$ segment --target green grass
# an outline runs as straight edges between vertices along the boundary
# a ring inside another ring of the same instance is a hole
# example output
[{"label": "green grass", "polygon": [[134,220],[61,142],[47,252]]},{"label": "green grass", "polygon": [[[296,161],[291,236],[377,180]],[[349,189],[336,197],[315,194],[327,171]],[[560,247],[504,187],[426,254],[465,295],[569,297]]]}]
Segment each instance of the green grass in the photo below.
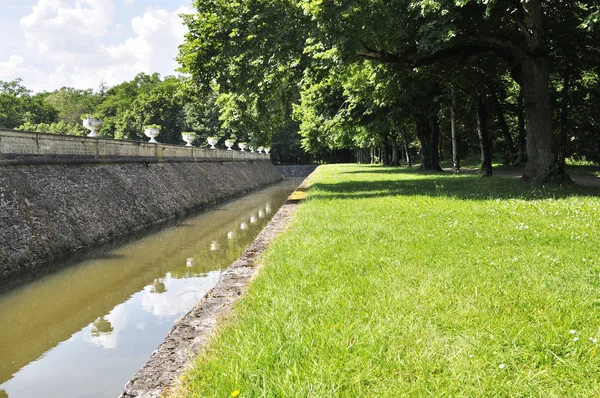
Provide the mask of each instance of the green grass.
[{"label": "green grass", "polygon": [[247,296],[238,302],[231,317],[224,322],[210,348],[185,377],[180,395],[228,397],[238,390],[241,397],[525,397],[588,397],[600,395],[600,364],[597,341],[600,337],[600,199],[596,192],[574,188],[525,186],[518,180],[460,175],[421,175],[413,171],[375,166],[339,165],[321,167],[314,176],[307,200],[302,203],[290,230],[278,238],[265,255],[265,268],[253,283]]}]

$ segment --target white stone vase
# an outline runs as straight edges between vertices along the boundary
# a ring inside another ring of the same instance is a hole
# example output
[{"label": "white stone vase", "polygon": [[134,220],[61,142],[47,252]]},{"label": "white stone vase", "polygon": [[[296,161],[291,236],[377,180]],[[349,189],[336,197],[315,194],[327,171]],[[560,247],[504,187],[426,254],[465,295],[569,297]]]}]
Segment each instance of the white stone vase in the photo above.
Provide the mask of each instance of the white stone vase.
[{"label": "white stone vase", "polygon": [[83,120],[83,125],[86,129],[90,130],[90,133],[86,136],[91,137],[97,137],[97,132],[100,128],[103,122],[99,119],[94,118],[88,116],[87,118]]},{"label": "white stone vase", "polygon": [[266,154],[270,154],[269,153],[271,149],[270,147],[265,147],[264,150]]},{"label": "white stone vase", "polygon": [[146,136],[150,138],[149,143],[158,143],[155,138],[160,134],[160,130],[156,128],[151,127],[147,127],[144,131],[144,133]]},{"label": "white stone vase", "polygon": [[182,134],[182,137],[183,139],[186,143],[185,147],[191,147],[193,146],[192,143],[196,138],[197,136],[194,134]]},{"label": "white stone vase", "polygon": [[247,147],[247,143],[241,142],[239,143],[238,144],[239,149],[240,147],[241,152],[245,152],[245,148]]},{"label": "white stone vase", "polygon": [[261,146],[257,148],[257,152],[259,153],[263,153],[262,152],[264,148]]},{"label": "white stone vase", "polygon": [[218,140],[216,138],[210,137],[207,140],[208,144],[210,145],[210,149],[218,149],[214,146],[217,144]]},{"label": "white stone vase", "polygon": [[227,145],[227,150],[230,151],[231,151],[234,144],[235,143],[234,140],[226,140],[225,143],[226,147]]}]

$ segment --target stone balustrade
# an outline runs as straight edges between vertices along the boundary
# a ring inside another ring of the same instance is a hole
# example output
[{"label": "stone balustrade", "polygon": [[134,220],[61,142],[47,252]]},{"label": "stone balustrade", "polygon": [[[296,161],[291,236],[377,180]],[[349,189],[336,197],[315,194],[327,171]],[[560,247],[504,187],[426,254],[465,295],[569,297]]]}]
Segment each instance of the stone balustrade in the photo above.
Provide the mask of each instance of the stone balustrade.
[{"label": "stone balustrade", "polygon": [[135,141],[117,140],[101,137],[96,138],[23,131],[4,130],[0,129],[0,165],[17,164],[88,163],[139,163],[180,162],[251,161],[270,160],[270,156],[266,154],[224,150],[220,149],[214,150],[196,147],[190,147],[159,143],[155,144]]}]

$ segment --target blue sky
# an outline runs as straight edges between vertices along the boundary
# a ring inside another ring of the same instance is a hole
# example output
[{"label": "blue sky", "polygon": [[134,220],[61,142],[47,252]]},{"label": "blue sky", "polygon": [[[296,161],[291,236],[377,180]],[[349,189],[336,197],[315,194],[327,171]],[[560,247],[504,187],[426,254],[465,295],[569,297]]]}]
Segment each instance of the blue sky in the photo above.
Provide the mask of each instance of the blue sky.
[{"label": "blue sky", "polygon": [[177,15],[182,12],[193,12],[190,0],[0,0],[0,80],[8,81],[20,77],[26,86],[35,91],[51,91],[64,86],[79,88],[97,88],[101,80],[113,85],[132,78],[139,72],[158,72],[164,75],[174,74],[177,66],[174,57],[186,31]]}]

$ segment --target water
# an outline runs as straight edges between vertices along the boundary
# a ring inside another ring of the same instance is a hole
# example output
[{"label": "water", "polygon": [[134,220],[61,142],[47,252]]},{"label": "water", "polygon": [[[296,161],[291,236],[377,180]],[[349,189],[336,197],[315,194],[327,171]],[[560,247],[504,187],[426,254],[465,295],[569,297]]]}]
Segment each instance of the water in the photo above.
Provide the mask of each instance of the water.
[{"label": "water", "polygon": [[222,271],[239,257],[298,184],[300,180],[290,180],[221,205],[119,246],[113,245],[86,254],[87,258],[0,295],[0,398],[53,397],[118,397],[126,383],[138,370],[162,341],[176,320],[189,311],[205,293],[218,283]]}]

